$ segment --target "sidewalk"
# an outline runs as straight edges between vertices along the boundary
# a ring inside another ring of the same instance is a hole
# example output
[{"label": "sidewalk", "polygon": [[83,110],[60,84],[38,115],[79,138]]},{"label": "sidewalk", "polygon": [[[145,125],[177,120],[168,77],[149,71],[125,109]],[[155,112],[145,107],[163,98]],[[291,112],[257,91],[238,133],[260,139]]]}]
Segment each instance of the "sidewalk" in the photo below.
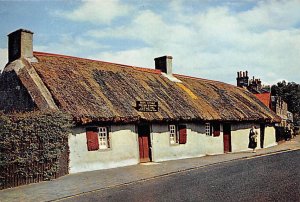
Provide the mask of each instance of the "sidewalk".
[{"label": "sidewalk", "polygon": [[129,184],[133,182],[176,173],[187,170],[195,169],[215,164],[228,162],[234,160],[249,158],[250,157],[261,156],[274,153],[300,149],[300,135],[290,141],[284,142],[276,146],[259,150],[255,153],[248,152],[232,153],[188,159],[169,161],[158,163],[149,163],[111,169],[88,172],[68,175],[55,180],[32,184],[4,190],[0,191],[0,202],[9,201],[46,201],[55,200],[83,193],[112,187],[124,184]]}]

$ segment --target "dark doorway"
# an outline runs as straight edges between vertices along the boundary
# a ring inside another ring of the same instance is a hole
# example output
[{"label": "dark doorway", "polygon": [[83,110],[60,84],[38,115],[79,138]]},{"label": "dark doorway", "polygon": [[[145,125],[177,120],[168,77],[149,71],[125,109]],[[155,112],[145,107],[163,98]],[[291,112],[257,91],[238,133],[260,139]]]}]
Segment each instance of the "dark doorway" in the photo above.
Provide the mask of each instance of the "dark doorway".
[{"label": "dark doorway", "polygon": [[230,152],[232,151],[231,144],[231,125],[227,123],[223,124],[223,137],[224,149],[224,153]]},{"label": "dark doorway", "polygon": [[141,124],[139,125],[138,126],[138,132],[139,148],[140,162],[142,163],[151,161],[151,150],[150,133],[150,126],[147,124]]},{"label": "dark doorway", "polygon": [[260,124],[260,144],[261,148],[264,148],[264,143],[265,129],[265,124]]}]

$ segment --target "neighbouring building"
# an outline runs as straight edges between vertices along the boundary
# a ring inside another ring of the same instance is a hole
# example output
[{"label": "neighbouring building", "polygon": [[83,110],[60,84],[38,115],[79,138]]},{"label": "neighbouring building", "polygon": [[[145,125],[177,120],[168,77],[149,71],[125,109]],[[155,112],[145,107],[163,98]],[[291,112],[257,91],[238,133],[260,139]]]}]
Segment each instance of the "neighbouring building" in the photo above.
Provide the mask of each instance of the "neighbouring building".
[{"label": "neighbouring building", "polygon": [[266,86],[262,85],[262,83],[260,79],[255,79],[254,75],[253,78],[249,80],[248,71],[244,72],[240,71],[241,72],[237,72],[237,85],[238,87],[242,87],[253,93],[257,98],[269,108],[275,112],[281,119],[281,122],[276,124],[277,134],[277,140],[281,140],[280,136],[284,136],[285,132],[284,132],[286,128],[293,128],[293,115],[292,113],[288,111],[288,106],[286,102],[279,96],[271,96],[271,90],[270,86]]},{"label": "neighbouring building", "polygon": [[70,164],[69,162],[70,173],[81,172],[136,164],[151,161],[155,162],[230,152],[248,151],[248,137],[250,128],[254,125],[258,128],[260,147],[268,147],[276,144],[274,124],[281,121],[279,117],[246,89],[233,86],[222,82],[180,75],[172,73],[172,56],[166,56],[155,58],[155,69],[149,69],[107,62],[33,51],[32,39],[33,33],[27,30],[21,29],[8,35],[9,41],[9,60],[0,77],[0,109],[5,111],[56,110],[61,110],[72,115],[76,124],[68,138]]},{"label": "neighbouring building", "polygon": [[287,116],[291,116],[290,112],[288,112],[288,106],[287,104],[281,97],[277,96],[271,96],[271,108],[277,115],[281,117],[282,121],[277,125],[283,127],[288,127],[288,118],[292,118]]},{"label": "neighbouring building", "polygon": [[243,87],[247,89],[254,94],[259,94],[270,93],[271,91],[271,87],[268,85],[262,85],[262,83],[260,79],[256,79],[253,75],[253,78],[249,80],[248,71],[242,72],[244,71],[239,71],[241,72],[237,72],[237,76],[236,81],[237,79],[237,86],[239,87]]}]

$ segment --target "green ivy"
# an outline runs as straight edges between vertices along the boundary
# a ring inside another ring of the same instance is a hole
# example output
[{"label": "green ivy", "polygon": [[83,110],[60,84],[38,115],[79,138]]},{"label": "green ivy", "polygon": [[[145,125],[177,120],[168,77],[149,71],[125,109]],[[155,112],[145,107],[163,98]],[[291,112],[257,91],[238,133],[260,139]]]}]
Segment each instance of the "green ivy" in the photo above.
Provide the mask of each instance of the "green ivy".
[{"label": "green ivy", "polygon": [[[44,112],[37,111],[34,112],[7,114],[0,113],[0,187],[2,187],[6,178],[11,177],[6,171],[11,165],[15,165],[17,169],[15,170],[14,174],[18,176],[29,177],[35,177],[42,174],[44,180],[52,179],[54,174],[60,169],[59,160],[63,153],[68,149],[67,138],[68,135],[72,126],[72,120],[70,116],[62,113],[63,112],[52,112],[54,111]],[[34,164],[46,164],[46,163],[50,164],[42,171],[35,166],[30,166]]]}]

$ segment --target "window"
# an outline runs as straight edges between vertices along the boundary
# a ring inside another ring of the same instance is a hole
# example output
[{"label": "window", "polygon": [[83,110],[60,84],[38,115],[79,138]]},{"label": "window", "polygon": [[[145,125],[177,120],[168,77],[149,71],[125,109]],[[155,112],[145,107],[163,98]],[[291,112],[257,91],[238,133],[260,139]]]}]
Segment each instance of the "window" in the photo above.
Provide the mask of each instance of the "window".
[{"label": "window", "polygon": [[211,136],[212,135],[211,132],[211,128],[210,123],[206,123],[205,126],[205,131],[207,136]]},{"label": "window", "polygon": [[109,139],[109,132],[107,127],[89,127],[85,129],[87,130],[86,131],[87,145],[88,151],[94,151],[99,150],[106,149],[110,148]]},{"label": "window", "polygon": [[186,125],[171,125],[169,126],[170,138],[170,144],[186,144],[187,138],[187,136]]},{"label": "window", "polygon": [[105,149],[109,148],[108,145],[108,137],[107,128],[105,127],[99,127],[99,133],[98,131],[99,139],[99,149]]},{"label": "window", "polygon": [[178,143],[178,138],[179,140],[178,135],[176,128],[176,125],[171,125],[169,126],[170,136],[170,142],[171,144],[175,144]]},{"label": "window", "polygon": [[220,136],[220,124],[218,123],[206,123],[205,126],[205,132],[207,136],[211,136],[216,137]]}]

